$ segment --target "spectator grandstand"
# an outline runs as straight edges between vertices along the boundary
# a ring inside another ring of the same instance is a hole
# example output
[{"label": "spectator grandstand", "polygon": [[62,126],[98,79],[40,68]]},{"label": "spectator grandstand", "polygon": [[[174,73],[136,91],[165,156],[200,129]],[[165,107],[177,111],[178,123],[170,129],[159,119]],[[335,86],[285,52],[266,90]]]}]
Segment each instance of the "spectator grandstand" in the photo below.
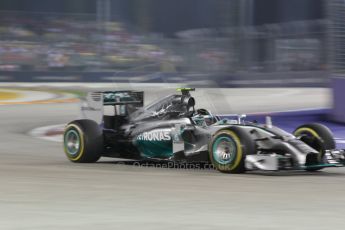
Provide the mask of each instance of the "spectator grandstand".
[{"label": "spectator grandstand", "polygon": [[98,22],[90,16],[84,15],[32,14],[26,14],[15,12],[1,12],[0,17],[0,70],[27,70],[44,71],[48,70],[61,71],[100,71],[125,69],[137,66],[158,64],[165,56],[166,52],[157,46],[147,43],[145,37],[127,29],[124,25],[118,22]]}]

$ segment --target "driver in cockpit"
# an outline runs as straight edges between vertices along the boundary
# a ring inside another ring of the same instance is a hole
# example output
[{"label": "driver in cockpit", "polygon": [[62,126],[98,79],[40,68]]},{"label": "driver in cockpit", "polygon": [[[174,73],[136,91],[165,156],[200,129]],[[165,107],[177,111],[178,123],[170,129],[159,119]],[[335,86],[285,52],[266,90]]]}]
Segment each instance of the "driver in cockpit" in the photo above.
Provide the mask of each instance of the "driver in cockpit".
[{"label": "driver in cockpit", "polygon": [[209,126],[215,123],[219,120],[217,117],[212,115],[208,110],[204,109],[199,109],[198,108],[191,118],[196,125],[201,126]]}]

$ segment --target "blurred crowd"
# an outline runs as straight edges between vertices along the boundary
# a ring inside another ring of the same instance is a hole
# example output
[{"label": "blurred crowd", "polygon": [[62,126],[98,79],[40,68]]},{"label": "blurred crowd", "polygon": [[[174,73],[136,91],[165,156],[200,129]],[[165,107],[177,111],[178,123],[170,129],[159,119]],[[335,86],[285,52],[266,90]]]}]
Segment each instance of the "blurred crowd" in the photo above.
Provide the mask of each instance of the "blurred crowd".
[{"label": "blurred crowd", "polygon": [[78,19],[71,17],[60,17],[40,15],[32,16],[31,17],[5,14],[0,14],[0,70],[9,70],[44,71],[48,70],[87,71],[100,71],[126,69],[141,66],[160,65],[159,63],[166,57],[167,52],[157,46],[146,42],[146,38],[128,30],[121,23],[115,22],[97,22],[96,20]]},{"label": "blurred crowd", "polygon": [[313,21],[268,25],[254,28],[192,29],[177,33],[176,38],[168,38],[150,33],[141,33],[119,22],[98,22],[93,16],[77,15],[31,14],[27,15],[18,13],[0,13],[0,71],[85,71],[90,72],[132,70],[136,71],[185,72],[260,72],[325,70],[325,47],[326,41],[323,31],[323,21]]}]

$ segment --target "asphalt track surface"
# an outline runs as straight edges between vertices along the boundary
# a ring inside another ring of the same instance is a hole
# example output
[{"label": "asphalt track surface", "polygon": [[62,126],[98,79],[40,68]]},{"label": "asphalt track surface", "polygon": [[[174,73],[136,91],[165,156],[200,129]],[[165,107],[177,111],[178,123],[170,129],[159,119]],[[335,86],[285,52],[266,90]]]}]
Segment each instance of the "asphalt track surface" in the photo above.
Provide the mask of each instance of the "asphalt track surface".
[{"label": "asphalt track surface", "polygon": [[[40,140],[27,135],[30,130],[39,126],[64,123],[74,119],[78,113],[78,104],[74,103],[67,104],[13,105],[5,105],[0,108],[0,229],[44,230],[49,229],[168,229],[275,229],[343,229],[345,206],[345,172],[344,168],[328,169],[316,173],[298,172],[253,172],[241,175],[230,175],[211,170],[144,167],[124,164],[114,159],[101,159],[99,163],[91,164],[75,164],[68,162],[63,153],[61,143]],[[233,101],[231,110],[224,107],[220,100],[211,103],[221,111],[232,113],[247,112],[261,108],[269,108],[276,110],[300,108],[300,97],[303,96],[305,107],[323,107],[329,103],[329,96],[326,90],[316,89],[289,91],[285,90],[277,91],[259,89],[246,92],[229,93],[224,96]],[[164,89],[148,89],[148,98],[167,93]],[[259,97],[255,109],[244,105]],[[220,91],[207,91],[216,94]],[[267,102],[262,101],[266,96]]]}]

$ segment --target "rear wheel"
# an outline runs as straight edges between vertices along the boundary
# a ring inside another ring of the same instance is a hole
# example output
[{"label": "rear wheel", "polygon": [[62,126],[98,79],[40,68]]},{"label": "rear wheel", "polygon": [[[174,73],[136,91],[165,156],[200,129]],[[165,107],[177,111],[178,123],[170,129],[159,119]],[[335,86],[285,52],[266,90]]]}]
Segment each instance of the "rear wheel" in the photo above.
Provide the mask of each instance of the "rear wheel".
[{"label": "rear wheel", "polygon": [[211,141],[209,145],[209,156],[212,163],[216,169],[222,172],[227,173],[245,173],[245,160],[246,154],[255,154],[255,144],[248,133],[238,127],[231,127],[231,128],[223,130],[218,131],[214,136]]},{"label": "rear wheel", "polygon": [[75,120],[67,125],[64,132],[64,150],[69,160],[76,163],[91,163],[95,162],[99,159],[101,154],[103,150],[103,135],[101,130],[97,123],[91,120]]},{"label": "rear wheel", "polygon": [[[325,153],[325,150],[335,149],[336,145],[334,140],[333,135],[330,129],[323,125],[318,123],[312,123],[310,124],[306,124],[298,127],[293,133],[295,136],[305,143],[319,152],[319,161],[321,164]],[[316,171],[321,169],[324,167],[315,167],[317,168],[312,168],[306,170],[308,171]]]}]

